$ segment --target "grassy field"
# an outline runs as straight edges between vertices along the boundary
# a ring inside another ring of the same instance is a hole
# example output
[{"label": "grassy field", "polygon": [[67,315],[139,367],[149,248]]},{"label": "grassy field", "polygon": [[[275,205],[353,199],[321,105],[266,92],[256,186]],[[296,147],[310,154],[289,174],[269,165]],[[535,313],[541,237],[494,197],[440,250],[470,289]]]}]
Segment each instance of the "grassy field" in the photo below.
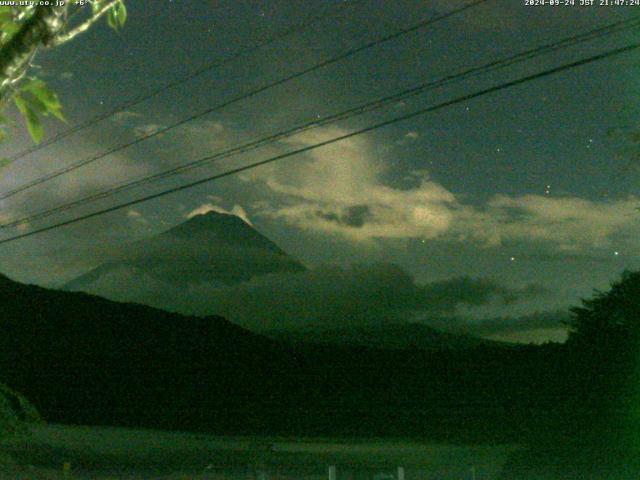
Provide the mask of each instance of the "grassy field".
[{"label": "grassy field", "polygon": [[[76,479],[230,479],[259,478],[262,471],[271,479],[328,479],[328,465],[336,465],[337,479],[384,479],[383,474],[394,474],[399,466],[404,467],[406,480],[421,479],[471,479],[474,466],[476,480],[487,480],[495,478],[509,453],[514,450],[515,446],[456,446],[436,444],[425,444],[395,440],[342,441],[333,439],[301,439],[222,437],[197,434],[115,428],[48,425],[34,428],[30,437],[3,443],[2,449],[12,455],[16,465],[5,468],[2,478],[47,479],[71,478]],[[69,463],[69,474],[63,474],[64,463]]]}]

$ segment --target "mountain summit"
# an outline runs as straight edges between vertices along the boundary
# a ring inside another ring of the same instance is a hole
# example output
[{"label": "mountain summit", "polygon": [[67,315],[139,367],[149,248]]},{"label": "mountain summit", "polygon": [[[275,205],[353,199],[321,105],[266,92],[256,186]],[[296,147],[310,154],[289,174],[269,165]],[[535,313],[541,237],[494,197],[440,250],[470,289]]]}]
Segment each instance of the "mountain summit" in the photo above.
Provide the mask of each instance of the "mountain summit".
[{"label": "mountain summit", "polygon": [[128,244],[118,250],[102,264],[66,284],[63,289],[93,293],[113,299],[149,303],[147,298],[129,295],[128,285],[148,285],[149,292],[161,290],[158,285],[177,290],[204,284],[218,286],[230,285],[249,280],[255,277],[272,273],[295,272],[305,271],[305,267],[246,222],[236,215],[213,212],[197,215],[183,223],[152,237]]},{"label": "mountain summit", "polygon": [[231,246],[235,248],[246,248],[259,249],[281,255],[286,256],[286,253],[270,240],[256,230],[240,217],[230,214],[211,211],[204,214],[195,215],[185,222],[174,227],[160,234],[159,237],[166,238],[206,241]]}]

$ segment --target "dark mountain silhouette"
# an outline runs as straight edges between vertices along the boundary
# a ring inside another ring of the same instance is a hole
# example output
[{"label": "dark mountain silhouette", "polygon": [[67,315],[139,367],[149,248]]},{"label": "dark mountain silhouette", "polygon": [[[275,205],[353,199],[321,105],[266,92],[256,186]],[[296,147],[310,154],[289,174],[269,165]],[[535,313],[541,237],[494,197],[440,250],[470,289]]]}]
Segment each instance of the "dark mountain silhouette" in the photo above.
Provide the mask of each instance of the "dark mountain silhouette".
[{"label": "dark mountain silhouette", "polygon": [[[206,308],[196,303],[202,299],[212,299],[211,290],[197,289],[203,285],[216,291],[226,285],[233,285],[262,275],[277,273],[299,273],[306,269],[274,243],[237,216],[213,212],[192,217],[187,221],[153,237],[128,245],[122,255],[97,267],[67,284],[64,290],[88,292],[118,301],[136,302],[183,313],[216,313],[216,302],[202,302]],[[488,341],[462,334],[448,334],[423,325],[384,321],[368,317],[366,326],[326,327],[320,325],[299,329],[288,327],[269,333],[269,337],[292,343],[301,343],[393,349],[429,349],[433,350],[475,348]],[[273,295],[277,295],[279,282],[290,282],[292,277],[286,276],[273,279]],[[260,322],[261,304],[256,307],[256,319]],[[365,274],[359,281],[365,284],[371,277]],[[222,289],[227,297],[234,293]]]},{"label": "dark mountain silhouette", "polygon": [[486,345],[507,346],[506,343],[495,342],[470,335],[443,332],[426,325],[415,323],[388,323],[365,326],[355,326],[341,327],[271,330],[263,333],[270,338],[296,344],[308,344],[345,346],[403,350],[448,350],[471,349]]},{"label": "dark mountain silhouette", "polygon": [[270,240],[264,236],[239,217],[234,215],[211,211],[205,214],[195,215],[187,221],[158,235],[158,238],[179,239],[190,240],[194,239],[204,242],[209,242],[228,245],[237,248],[252,248],[271,252],[286,257],[286,253]]},{"label": "dark mountain silhouette", "polygon": [[92,293],[109,295],[112,286],[125,284],[131,281],[138,283],[151,280],[168,283],[178,288],[203,283],[224,285],[248,280],[253,277],[270,273],[304,271],[304,267],[275,244],[237,216],[212,211],[205,214],[195,216],[180,225],[153,237],[129,244],[113,254],[109,260],[83,275],[67,283],[63,289],[74,291],[86,291]]},{"label": "dark mountain silhouette", "polygon": [[379,435],[410,436],[449,441],[513,441],[544,424],[545,412],[551,411],[563,380],[562,346],[503,348],[483,346],[455,351],[398,350],[358,347],[289,345],[249,332],[218,317],[187,317],[140,305],[119,303],[82,293],[63,292],[20,284],[0,275],[0,381],[25,395],[47,420],[60,423],[133,426],[185,430],[201,430],[225,434],[264,434],[372,436]]},{"label": "dark mountain silhouette", "polygon": [[25,394],[48,420],[75,423],[161,426],[175,428],[193,426],[208,417],[208,425],[216,425],[223,430],[226,423],[223,412],[231,412],[231,421],[237,422],[239,411],[244,415],[250,408],[253,392],[265,392],[271,380],[270,372],[278,376],[278,368],[295,360],[275,342],[244,330],[219,317],[187,317],[136,304],[119,303],[82,293],[61,292],[15,282],[0,275],[0,324],[3,334],[0,338],[0,376],[9,386]]}]

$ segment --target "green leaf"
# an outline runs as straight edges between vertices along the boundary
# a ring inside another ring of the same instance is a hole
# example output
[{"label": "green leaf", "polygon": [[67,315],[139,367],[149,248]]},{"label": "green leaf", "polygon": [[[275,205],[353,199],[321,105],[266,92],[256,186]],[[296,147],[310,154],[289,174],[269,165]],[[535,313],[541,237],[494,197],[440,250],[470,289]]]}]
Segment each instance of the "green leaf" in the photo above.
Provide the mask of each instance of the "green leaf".
[{"label": "green leaf", "polygon": [[125,4],[123,0],[121,0],[118,4],[114,5],[117,12],[117,17],[119,25],[122,27],[125,25],[127,18],[127,10]]},{"label": "green leaf", "polygon": [[31,107],[39,114],[44,116],[48,116],[49,112],[47,107],[38,97],[31,95],[22,98],[28,103],[28,105]]},{"label": "green leaf", "polygon": [[44,135],[44,129],[37,113],[32,106],[32,105],[19,95],[14,95],[14,101],[16,106],[24,118],[29,134],[35,143],[40,143]]},{"label": "green leaf", "polygon": [[127,18],[127,12],[126,7],[123,1],[119,1],[111,7],[108,13],[107,20],[108,25],[113,29],[116,30],[124,26]]},{"label": "green leaf", "polygon": [[35,143],[40,143],[44,136],[44,129],[40,120],[36,112],[32,108],[28,108],[26,112],[25,121],[26,119],[27,128],[31,137]]},{"label": "green leaf", "polygon": [[62,107],[56,94],[41,80],[36,78],[32,78],[25,82],[21,87],[21,91],[30,93],[29,100],[33,105],[41,114],[46,115],[51,114],[60,120],[65,121],[65,119],[62,113]]}]

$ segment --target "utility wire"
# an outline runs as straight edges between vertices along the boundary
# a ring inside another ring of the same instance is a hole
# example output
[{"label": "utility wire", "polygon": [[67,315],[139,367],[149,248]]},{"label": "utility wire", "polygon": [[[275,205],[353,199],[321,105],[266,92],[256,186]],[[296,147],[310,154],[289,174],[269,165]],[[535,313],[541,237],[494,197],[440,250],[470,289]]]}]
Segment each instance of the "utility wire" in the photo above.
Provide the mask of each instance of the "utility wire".
[{"label": "utility wire", "polygon": [[407,120],[482,96],[503,90],[564,71],[632,51],[640,48],[640,42],[611,50],[534,74],[526,76],[472,93],[428,107],[423,108],[331,139],[278,155],[240,167],[236,168],[176,187],[76,217],[28,232],[0,240],[1,245],[44,232],[59,228],[125,208],[187,189],[256,168],[263,165],[304,153],[362,134],[403,121]]},{"label": "utility wire", "polygon": [[108,111],[97,115],[83,122],[77,124],[37,144],[7,158],[3,165],[7,166],[28,155],[41,150],[75,133],[90,127],[117,114],[155,97],[167,91],[192,80],[214,69],[222,67],[240,58],[252,54],[261,49],[289,36],[300,32],[331,15],[334,15],[348,8],[364,1],[365,0],[352,0],[339,6],[333,12],[329,11],[309,17],[305,20],[259,42],[249,47],[239,50],[228,57],[208,63],[194,71],[176,80],[169,82],[150,92],[140,95],[122,103]]},{"label": "utility wire", "polygon": [[348,58],[356,54],[414,31],[448,18],[484,3],[490,0],[475,0],[460,7],[422,21],[414,25],[347,51],[322,62],[270,83],[263,85],[224,102],[182,119],[168,126],[163,127],[126,143],[111,148],[105,151],[57,170],[0,195],[0,201],[9,198],[23,191],[51,180],[101,159],[111,154],[167,132],[187,123],[278,86],[335,63]]},{"label": "utility wire", "polygon": [[437,88],[522,62],[557,50],[640,26],[640,17],[628,20],[616,22],[551,43],[521,52],[503,59],[497,60],[431,81],[422,83],[414,87],[320,119],[315,119],[294,127],[214,154],[208,157],[177,166],[161,172],[130,181],[124,182],[109,189],[36,213],[1,224],[0,229],[12,227],[44,218],[99,200],[110,197],[119,193],[162,179],[195,169],[207,164],[256,149],[302,132],[362,114]]}]

